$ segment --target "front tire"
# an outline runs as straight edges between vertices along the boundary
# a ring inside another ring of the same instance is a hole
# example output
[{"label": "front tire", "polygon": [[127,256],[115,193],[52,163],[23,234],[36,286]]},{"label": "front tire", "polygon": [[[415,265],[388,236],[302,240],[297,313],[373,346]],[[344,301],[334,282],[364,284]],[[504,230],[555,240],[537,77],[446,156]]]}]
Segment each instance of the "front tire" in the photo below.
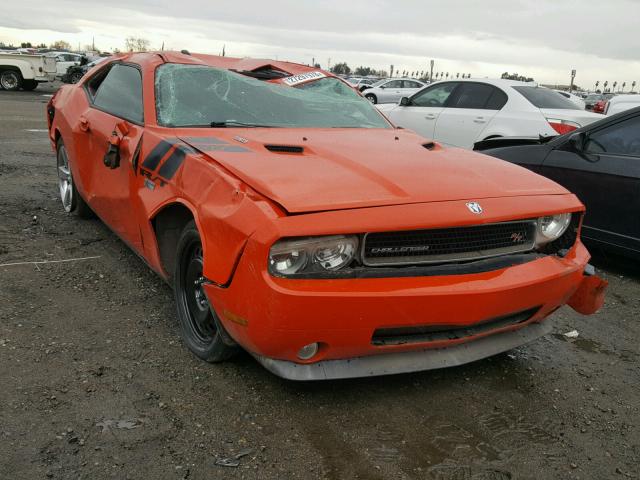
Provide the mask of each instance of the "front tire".
[{"label": "front tire", "polygon": [[373,104],[377,104],[377,99],[376,95],[372,94],[366,94],[365,97],[368,100]]},{"label": "front tire", "polygon": [[95,215],[78,192],[75,186],[69,162],[69,157],[64,143],[60,137],[57,143],[57,166],[59,193],[64,210],[68,213],[73,213],[81,218],[91,218]]},{"label": "front tire", "polygon": [[15,91],[19,90],[22,86],[23,82],[23,78],[20,72],[15,70],[4,70],[0,72],[0,84],[2,88],[8,91]]},{"label": "front tire", "polygon": [[194,221],[190,221],[183,230],[177,247],[174,277],[174,291],[181,334],[183,340],[187,347],[198,357],[208,362],[213,363],[221,362],[230,358],[237,350],[230,340],[213,308],[209,303],[202,286],[203,278],[203,251],[200,236]]}]

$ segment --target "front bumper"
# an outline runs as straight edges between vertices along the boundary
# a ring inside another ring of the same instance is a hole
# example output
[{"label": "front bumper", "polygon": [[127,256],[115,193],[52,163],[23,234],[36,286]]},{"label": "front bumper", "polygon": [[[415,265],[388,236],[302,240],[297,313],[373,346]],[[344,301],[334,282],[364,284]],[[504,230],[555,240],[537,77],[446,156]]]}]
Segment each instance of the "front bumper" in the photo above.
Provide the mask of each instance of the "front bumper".
[{"label": "front bumper", "polygon": [[406,373],[458,366],[498,354],[528,343],[550,332],[552,328],[547,322],[532,324],[517,330],[492,335],[476,340],[446,348],[421,350],[334,360],[325,360],[310,364],[303,364],[254,355],[257,360],[267,369],[278,376],[291,380],[302,381],[343,379]]},{"label": "front bumper", "polygon": [[[266,269],[269,246],[277,239],[292,236],[409,229],[429,227],[425,219],[442,224],[437,217],[450,209],[449,204],[375,208],[364,213],[359,210],[287,217],[250,237],[238,262],[231,282],[225,285],[204,284],[206,293],[229,335],[274,373],[292,379],[346,378],[356,376],[406,372],[461,364],[507,350],[544,334],[539,324],[553,311],[567,303],[583,313],[593,313],[601,304],[606,283],[586,272],[589,254],[579,239],[565,255],[532,255],[531,260],[490,270],[456,273],[378,278],[292,279],[272,277]],[[514,207],[526,218],[534,218],[549,212],[580,207],[574,196],[550,196],[531,199],[483,200],[483,206],[495,212],[486,222],[510,220]],[[468,331],[464,336],[413,336],[410,341],[378,342],[377,331],[417,330]],[[309,361],[300,360],[297,355],[301,347],[316,342],[320,345],[318,353]],[[500,323],[499,319],[520,313],[529,312],[524,320],[513,323]],[[457,212],[466,211],[455,204],[450,216],[453,225],[462,225],[464,219],[454,217]],[[491,328],[475,328],[484,324]]]},{"label": "front bumper", "polygon": [[[271,371],[286,378],[297,379],[346,378],[354,376],[390,374],[457,365],[486,357],[528,342],[545,333],[539,324],[553,311],[567,303],[582,313],[592,313],[601,306],[606,283],[595,276],[584,276],[589,254],[579,241],[565,258],[549,256],[501,270],[468,275],[340,280],[295,280],[277,279],[255,269],[247,258],[240,261],[232,285],[225,289],[205,284],[206,291],[229,334]],[[476,325],[491,319],[532,309],[534,314],[524,322],[497,328],[467,337],[380,345],[373,342],[374,332],[379,329],[402,327],[433,326],[457,328]],[[296,357],[299,348],[313,342],[320,342],[320,351],[311,361],[305,362]]]}]

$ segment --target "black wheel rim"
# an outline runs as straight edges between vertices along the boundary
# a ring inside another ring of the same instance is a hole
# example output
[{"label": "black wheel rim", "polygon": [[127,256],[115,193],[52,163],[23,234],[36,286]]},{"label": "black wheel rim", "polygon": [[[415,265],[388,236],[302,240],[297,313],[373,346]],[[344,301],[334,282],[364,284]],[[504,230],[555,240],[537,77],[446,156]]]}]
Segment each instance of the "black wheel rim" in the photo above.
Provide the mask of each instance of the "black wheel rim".
[{"label": "black wheel rim", "polygon": [[199,241],[193,240],[184,250],[181,268],[181,279],[182,287],[180,293],[184,311],[187,328],[195,340],[203,344],[208,344],[212,342],[216,333],[216,325],[207,299],[202,286],[203,259],[202,248]]}]

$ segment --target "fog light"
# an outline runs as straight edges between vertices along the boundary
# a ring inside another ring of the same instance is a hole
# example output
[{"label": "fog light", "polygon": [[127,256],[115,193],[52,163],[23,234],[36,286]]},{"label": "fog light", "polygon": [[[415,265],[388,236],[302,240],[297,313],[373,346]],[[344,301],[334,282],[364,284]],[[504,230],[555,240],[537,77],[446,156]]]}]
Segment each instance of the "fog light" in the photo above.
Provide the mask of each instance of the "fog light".
[{"label": "fog light", "polygon": [[319,348],[318,343],[315,342],[304,346],[299,350],[297,355],[299,359],[304,360],[309,360],[317,354]]}]

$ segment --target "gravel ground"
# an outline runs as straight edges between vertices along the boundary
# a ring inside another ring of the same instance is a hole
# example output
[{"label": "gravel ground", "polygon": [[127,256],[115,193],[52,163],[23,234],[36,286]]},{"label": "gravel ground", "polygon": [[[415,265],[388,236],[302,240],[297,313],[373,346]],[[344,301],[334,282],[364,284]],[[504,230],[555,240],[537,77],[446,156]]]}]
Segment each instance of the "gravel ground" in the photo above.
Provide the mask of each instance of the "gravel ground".
[{"label": "gravel ground", "polygon": [[[178,336],[171,290],[98,220],[84,221],[65,214],[58,202],[54,156],[47,139],[44,107],[55,86],[40,88],[33,92],[0,92],[0,479],[64,478],[75,479],[227,479],[474,479],[586,479],[639,478],[640,450],[640,326],[640,266],[625,260],[601,254],[594,260],[611,283],[606,304],[601,313],[585,318],[565,307],[552,317],[555,333],[528,346],[463,367],[425,373],[342,382],[290,383],[271,375],[246,354],[222,366],[201,363],[182,346]],[[70,263],[2,265],[17,262],[77,258],[98,257]],[[576,329],[580,337],[568,340],[561,334]]]}]

